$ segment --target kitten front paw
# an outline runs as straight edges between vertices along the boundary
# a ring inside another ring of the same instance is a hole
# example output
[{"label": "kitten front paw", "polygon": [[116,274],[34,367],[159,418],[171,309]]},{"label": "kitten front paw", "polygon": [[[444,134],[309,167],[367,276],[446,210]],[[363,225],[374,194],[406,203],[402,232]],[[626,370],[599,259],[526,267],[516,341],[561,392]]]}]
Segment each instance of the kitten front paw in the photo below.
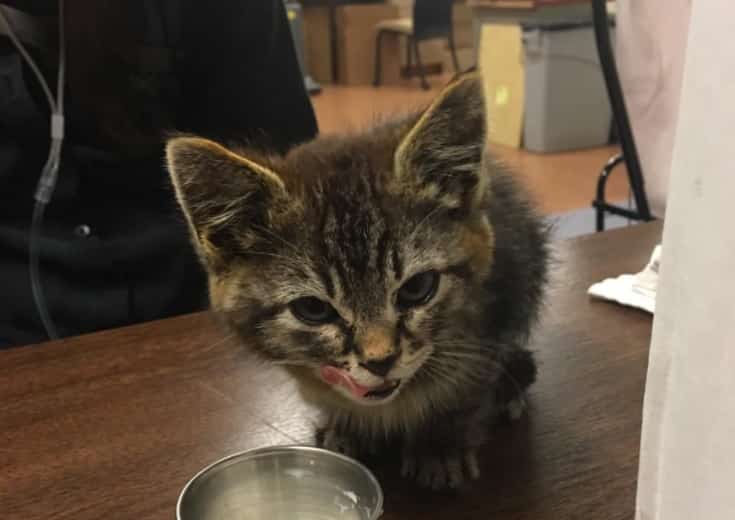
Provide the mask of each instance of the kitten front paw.
[{"label": "kitten front paw", "polygon": [[516,421],[520,419],[523,415],[527,408],[527,404],[525,400],[523,395],[520,395],[510,401],[506,406],[506,410],[508,417],[511,421]]},{"label": "kitten front paw", "polygon": [[317,435],[317,443],[320,447],[354,458],[358,455],[358,444],[353,438],[346,434],[337,430],[336,428],[330,426],[320,429]]},{"label": "kitten front paw", "polygon": [[401,472],[404,477],[414,478],[420,486],[437,490],[449,488],[455,489],[460,487],[467,481],[477,479],[480,473],[475,450],[464,450],[445,455],[429,454],[418,454],[408,451],[404,453]]}]

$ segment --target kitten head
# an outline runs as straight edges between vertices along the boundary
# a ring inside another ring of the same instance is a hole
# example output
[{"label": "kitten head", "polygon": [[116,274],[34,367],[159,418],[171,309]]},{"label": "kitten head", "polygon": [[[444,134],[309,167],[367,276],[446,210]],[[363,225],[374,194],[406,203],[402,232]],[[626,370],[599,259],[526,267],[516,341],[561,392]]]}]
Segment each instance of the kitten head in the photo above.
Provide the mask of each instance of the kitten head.
[{"label": "kitten head", "polygon": [[426,386],[448,384],[432,360],[453,350],[481,324],[480,309],[472,308],[491,269],[493,232],[487,217],[488,178],[482,165],[487,135],[481,79],[466,75],[448,86],[426,111],[409,119],[382,125],[363,135],[321,138],[297,147],[283,157],[225,147],[198,137],[177,137],[168,142],[167,159],[177,197],[190,226],[194,244],[209,275],[211,306],[224,316],[243,341],[267,359],[288,366],[303,379],[328,391],[344,404],[383,405]]}]

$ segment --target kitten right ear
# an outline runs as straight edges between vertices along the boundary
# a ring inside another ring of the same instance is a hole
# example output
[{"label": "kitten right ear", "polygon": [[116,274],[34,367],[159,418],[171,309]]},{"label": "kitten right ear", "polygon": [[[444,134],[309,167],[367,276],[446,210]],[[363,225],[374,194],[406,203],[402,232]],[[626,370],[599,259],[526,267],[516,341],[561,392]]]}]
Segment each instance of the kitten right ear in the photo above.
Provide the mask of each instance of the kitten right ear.
[{"label": "kitten right ear", "polygon": [[397,181],[403,185],[412,196],[435,201],[443,206],[453,209],[474,209],[485,197],[488,179],[482,167],[487,133],[483,82],[479,74],[469,74],[458,77],[444,89],[403,138],[394,154],[394,170]]},{"label": "kitten right ear", "polygon": [[215,267],[230,254],[241,252],[252,245],[257,227],[268,227],[273,202],[286,196],[286,191],[283,181],[276,173],[267,167],[233,152],[213,141],[196,137],[177,137],[167,141],[166,156],[168,168],[178,201],[189,224],[196,245],[205,262]]}]

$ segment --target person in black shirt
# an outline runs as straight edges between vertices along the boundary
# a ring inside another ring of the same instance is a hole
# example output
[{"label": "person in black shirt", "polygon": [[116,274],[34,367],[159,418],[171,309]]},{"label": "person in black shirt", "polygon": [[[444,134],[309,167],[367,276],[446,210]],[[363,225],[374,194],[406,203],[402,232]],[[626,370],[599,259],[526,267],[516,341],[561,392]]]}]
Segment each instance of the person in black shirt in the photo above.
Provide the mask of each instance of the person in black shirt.
[{"label": "person in black shirt", "polygon": [[[48,308],[62,337],[200,310],[206,305],[205,278],[188,239],[186,225],[177,210],[163,162],[163,143],[168,131],[189,132],[219,140],[255,143],[281,152],[316,135],[317,126],[298,65],[282,0],[199,2],[195,0],[67,0],[65,11],[67,69],[65,135],[57,186],[46,213],[40,245],[41,278]],[[7,37],[0,34],[0,315],[0,347],[32,343],[47,339],[32,296],[28,263],[28,242],[35,186],[48,153],[50,112],[40,86]],[[31,21],[40,37],[24,42],[50,85],[55,85],[58,62],[55,35],[56,0],[0,0],[0,8]]]}]

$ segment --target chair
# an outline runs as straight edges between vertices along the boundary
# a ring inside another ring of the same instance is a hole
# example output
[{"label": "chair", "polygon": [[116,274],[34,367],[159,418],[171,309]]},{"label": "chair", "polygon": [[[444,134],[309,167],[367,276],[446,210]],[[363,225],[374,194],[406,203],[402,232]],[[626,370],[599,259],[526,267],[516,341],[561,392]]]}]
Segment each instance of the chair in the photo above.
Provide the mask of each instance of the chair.
[{"label": "chair", "polygon": [[422,88],[428,89],[429,85],[426,79],[426,73],[422,63],[419,48],[420,41],[438,38],[447,38],[455,70],[459,73],[459,68],[454,41],[452,14],[453,0],[415,0],[413,8],[413,18],[401,18],[385,20],[377,24],[375,63],[374,86],[379,86],[381,82],[381,54],[383,37],[388,33],[407,37],[407,64],[410,68],[412,64],[412,57],[415,55]]},{"label": "chair", "polygon": [[[603,168],[599,176],[593,206],[596,210],[596,228],[598,232],[604,230],[606,213],[623,216],[629,219],[643,221],[650,221],[654,219],[650,211],[645,189],[642,170],[618,75],[609,32],[609,20],[606,0],[592,0],[593,20],[598,53],[623,153],[611,158]],[[607,181],[614,168],[624,162],[627,166],[629,181],[636,206],[633,210],[606,202],[605,191]]]}]

